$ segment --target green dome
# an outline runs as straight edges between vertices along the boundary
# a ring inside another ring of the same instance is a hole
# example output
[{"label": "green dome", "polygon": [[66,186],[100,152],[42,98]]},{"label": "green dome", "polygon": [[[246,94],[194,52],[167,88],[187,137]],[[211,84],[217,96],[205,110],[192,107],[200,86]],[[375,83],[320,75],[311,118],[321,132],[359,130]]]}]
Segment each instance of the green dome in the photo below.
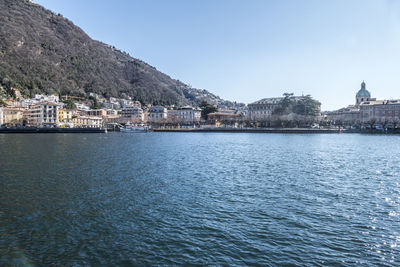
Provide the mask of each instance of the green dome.
[{"label": "green dome", "polygon": [[366,89],[366,85],[364,81],[363,81],[361,85],[361,89],[358,92],[356,96],[357,97],[365,97],[370,98],[371,96],[369,91],[367,90]]},{"label": "green dome", "polygon": [[368,97],[369,99],[370,95],[370,94],[368,90],[364,89],[360,89],[357,94],[357,97]]}]

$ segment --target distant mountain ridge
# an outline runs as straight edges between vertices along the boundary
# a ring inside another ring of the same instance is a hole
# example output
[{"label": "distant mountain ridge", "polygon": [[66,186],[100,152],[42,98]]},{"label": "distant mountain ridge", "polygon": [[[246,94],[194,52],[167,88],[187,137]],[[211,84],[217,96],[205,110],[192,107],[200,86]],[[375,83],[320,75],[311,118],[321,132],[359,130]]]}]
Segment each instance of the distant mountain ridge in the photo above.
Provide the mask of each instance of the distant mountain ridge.
[{"label": "distant mountain ridge", "polygon": [[[31,95],[37,93],[53,93],[84,96],[90,91],[106,97],[125,97],[129,96],[146,104],[176,105],[197,104],[204,99],[198,95],[203,95],[203,90],[194,89],[178,80],[173,79],[150,65],[123,52],[109,45],[93,40],[82,30],[60,14],[56,14],[28,0],[0,0],[0,90],[6,91],[13,87],[19,88],[24,95]],[[225,101],[206,91],[210,99],[217,103]]]}]

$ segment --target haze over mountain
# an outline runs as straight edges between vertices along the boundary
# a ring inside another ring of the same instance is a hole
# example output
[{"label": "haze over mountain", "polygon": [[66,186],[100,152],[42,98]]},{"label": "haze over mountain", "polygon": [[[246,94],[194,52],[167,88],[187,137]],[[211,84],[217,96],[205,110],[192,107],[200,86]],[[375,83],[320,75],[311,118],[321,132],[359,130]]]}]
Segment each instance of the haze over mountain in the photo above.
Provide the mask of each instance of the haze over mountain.
[{"label": "haze over mountain", "polygon": [[26,0],[0,0],[0,82],[1,90],[5,91],[11,87],[19,88],[23,94],[28,96],[37,93],[57,93],[63,95],[85,95],[89,92],[97,93],[105,97],[124,97],[129,96],[144,103],[185,105],[191,103],[198,103],[205,97],[215,102],[223,102],[223,100],[207,91],[194,89],[180,81],[172,78],[146,63],[116,48],[92,39],[78,27],[60,14],[56,14],[38,5]]}]

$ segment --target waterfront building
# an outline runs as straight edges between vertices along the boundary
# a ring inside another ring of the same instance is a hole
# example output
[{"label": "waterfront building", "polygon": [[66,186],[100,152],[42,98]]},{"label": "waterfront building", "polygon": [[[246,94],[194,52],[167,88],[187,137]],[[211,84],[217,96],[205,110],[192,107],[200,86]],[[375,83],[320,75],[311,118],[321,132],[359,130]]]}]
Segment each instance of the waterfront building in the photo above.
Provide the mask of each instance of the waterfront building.
[{"label": "waterfront building", "polygon": [[349,105],[348,107],[333,111],[325,112],[324,119],[334,124],[341,125],[350,125],[359,124],[361,121],[361,113],[360,109],[361,105],[365,102],[375,102],[377,98],[372,98],[370,92],[366,88],[366,84],[364,81],[361,84],[361,88],[357,92],[355,98],[355,105]]},{"label": "waterfront building", "polygon": [[72,122],[72,119],[74,114],[74,110],[65,109],[63,108],[59,108],[58,112],[59,116],[59,122],[66,123]]},{"label": "waterfront building", "polygon": [[101,128],[103,124],[103,120],[101,117],[89,116],[77,116],[72,119],[72,121],[74,125],[74,127],[81,128]]},{"label": "waterfront building", "polygon": [[103,124],[106,125],[115,125],[119,124],[121,116],[119,115],[109,114],[111,115],[104,116],[103,119]]},{"label": "waterfront building", "polygon": [[59,122],[59,115],[58,111],[59,107],[57,103],[49,102],[45,101],[35,105],[32,105],[30,108],[29,125],[33,126],[42,127],[55,127]]},{"label": "waterfront building", "polygon": [[344,108],[334,111],[325,113],[325,119],[334,123],[335,124],[349,125],[358,124],[367,125],[371,127],[379,125],[385,127],[397,127],[400,122],[400,100],[377,100],[371,97],[371,93],[367,90],[365,82],[363,81],[360,88],[356,94],[356,101],[355,105],[350,105],[346,108]]},{"label": "waterfront building", "polygon": [[227,126],[234,126],[234,127],[238,126],[239,122],[242,122],[244,118],[244,114],[240,112],[233,110],[218,110],[220,111],[208,114],[207,118],[208,122],[212,125],[215,125],[216,127]]},{"label": "waterfront building", "polygon": [[197,123],[200,121],[201,117],[201,110],[199,109],[188,106],[184,107],[183,107],[177,110],[177,116],[180,123],[185,124],[190,124]]},{"label": "waterfront building", "polygon": [[21,123],[25,126],[29,124],[30,112],[30,110],[24,107],[23,112],[23,123]]},{"label": "waterfront building", "polygon": [[4,107],[2,111],[3,115],[3,124],[8,126],[12,126],[23,125],[23,119],[25,108],[21,107]]},{"label": "waterfront building", "polygon": [[395,127],[399,125],[400,119],[400,99],[396,100],[381,100],[365,101],[360,103],[360,120],[362,124],[368,124],[372,126],[376,124],[387,127]]},{"label": "waterfront building", "polygon": [[201,110],[199,109],[188,106],[182,108],[176,109],[167,110],[167,118],[166,122],[171,126],[182,125],[192,125],[200,122],[201,118]]},{"label": "waterfront building", "polygon": [[[248,111],[247,115],[250,120],[261,120],[259,121],[270,119],[272,115],[275,110],[279,105],[279,103],[285,98],[283,97],[274,97],[270,98],[265,98],[252,103],[248,105]],[[303,96],[292,96],[291,98],[297,101],[303,98]]]},{"label": "waterfront building", "polygon": [[142,108],[139,107],[135,105],[136,106],[127,106],[121,110],[121,119],[124,121],[128,122],[139,123],[143,122],[144,118],[144,116]]},{"label": "waterfront building", "polygon": [[265,98],[254,102],[248,105],[248,118],[251,120],[261,120],[270,118],[273,112],[278,106],[280,102],[283,98],[281,97],[275,97],[273,98]]},{"label": "waterfront building", "polygon": [[161,106],[154,106],[149,108],[149,122],[157,123],[164,122],[167,118],[167,110],[165,107]]},{"label": "waterfront building", "polygon": [[173,126],[174,125],[175,125],[179,124],[179,118],[178,111],[175,109],[168,109],[167,112],[167,123]]},{"label": "waterfront building", "polygon": [[333,111],[326,112],[323,117],[324,117],[324,119],[334,124],[341,125],[349,125],[358,124],[360,121],[360,110],[358,106],[350,105],[348,107]]}]

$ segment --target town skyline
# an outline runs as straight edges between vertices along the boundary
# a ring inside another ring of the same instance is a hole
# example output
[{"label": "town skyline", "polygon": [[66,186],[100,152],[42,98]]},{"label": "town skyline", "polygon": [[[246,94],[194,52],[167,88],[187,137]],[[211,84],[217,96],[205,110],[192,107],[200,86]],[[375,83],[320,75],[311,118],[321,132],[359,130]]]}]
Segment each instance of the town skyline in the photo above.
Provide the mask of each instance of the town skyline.
[{"label": "town skyline", "polygon": [[[242,102],[248,104],[266,96],[279,96],[286,92],[292,92],[297,95],[310,94],[321,101],[323,110],[335,110],[351,103],[361,81],[365,80],[371,93],[379,99],[395,99],[400,97],[397,93],[397,86],[400,82],[395,70],[399,68],[400,57],[397,48],[400,43],[400,3],[393,1],[338,1],[326,4],[310,1],[295,3],[287,1],[253,1],[251,6],[242,1],[228,1],[193,3],[178,1],[160,2],[120,1],[118,5],[112,5],[107,1],[73,1],[61,1],[38,0],[34,2],[56,12],[62,14],[84,30],[94,39],[113,45],[150,64],[173,78],[178,79],[197,88],[205,89],[227,100]],[[224,20],[220,20],[220,13],[224,13]]]}]

